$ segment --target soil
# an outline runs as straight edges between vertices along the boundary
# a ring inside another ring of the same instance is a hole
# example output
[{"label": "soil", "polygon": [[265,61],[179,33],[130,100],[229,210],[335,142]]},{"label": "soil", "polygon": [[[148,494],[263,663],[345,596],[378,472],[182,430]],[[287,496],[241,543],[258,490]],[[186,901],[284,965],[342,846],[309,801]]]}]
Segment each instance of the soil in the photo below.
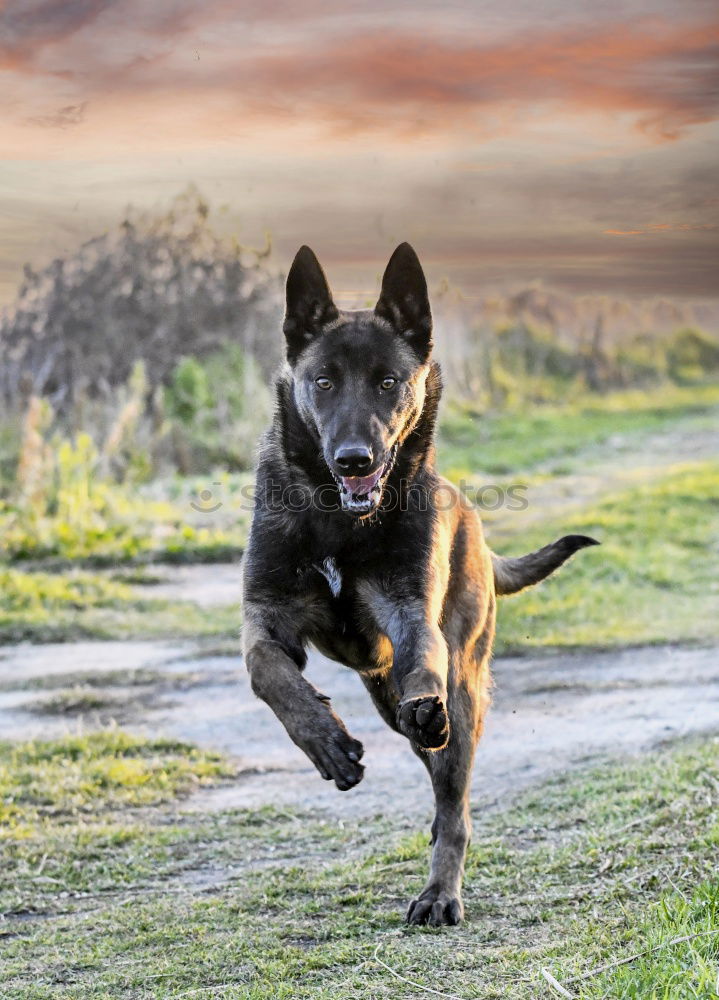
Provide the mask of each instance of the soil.
[{"label": "soil", "polygon": [[[352,734],[365,744],[365,780],[345,794],[323,780],[287,736],[270,710],[253,696],[239,656],[206,654],[190,644],[135,642],[88,642],[71,644],[7,647],[0,656],[0,739],[44,739],[109,723],[109,714],[133,732],[178,738],[224,751],[237,760],[238,776],[232,783],[194,794],[184,807],[204,811],[270,805],[321,810],[339,818],[358,819],[401,807],[408,819],[431,816],[432,797],[425,770],[402,737],[388,729],[376,713],[355,673],[313,653],[306,670],[310,679],[328,695]],[[701,732],[719,732],[719,649],[655,647],[606,652],[498,658],[494,664],[495,696],[477,756],[473,784],[473,807],[482,810],[505,802],[521,789],[577,766],[646,751],[666,741]],[[81,693],[86,689],[105,707],[68,712],[68,704],[82,705]],[[73,699],[59,699],[55,713],[51,704],[66,676]]]}]

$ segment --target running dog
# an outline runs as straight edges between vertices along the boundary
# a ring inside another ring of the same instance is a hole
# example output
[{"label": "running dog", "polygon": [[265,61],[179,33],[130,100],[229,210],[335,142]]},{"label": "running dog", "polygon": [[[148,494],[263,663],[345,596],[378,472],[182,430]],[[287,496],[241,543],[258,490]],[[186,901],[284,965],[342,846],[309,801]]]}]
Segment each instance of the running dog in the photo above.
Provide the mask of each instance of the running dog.
[{"label": "running dog", "polygon": [[299,249],[287,278],[284,329],[287,363],[276,384],[276,415],[260,449],[254,516],[243,571],[244,653],[253,691],[271,707],[291,737],[325,778],[347,791],[363,779],[362,747],[331,708],[330,701],[303,676],[307,644],[358,672],[385,722],[406,737],[429,771],[436,803],[429,880],[406,912],[409,924],[456,925],[463,917],[461,886],[470,831],[469,790],[473,759],[489,702],[490,668],[497,595],[513,594],[544,579],[580,548],[597,544],[592,538],[572,534],[521,558],[498,558],[486,545],[477,511],[435,468],[433,437],[441,391],[440,368],[432,358],[432,322],[426,281],[415,251],[405,242],[395,250],[386,269],[377,306],[372,310],[338,310],[319,262],[308,246]]}]

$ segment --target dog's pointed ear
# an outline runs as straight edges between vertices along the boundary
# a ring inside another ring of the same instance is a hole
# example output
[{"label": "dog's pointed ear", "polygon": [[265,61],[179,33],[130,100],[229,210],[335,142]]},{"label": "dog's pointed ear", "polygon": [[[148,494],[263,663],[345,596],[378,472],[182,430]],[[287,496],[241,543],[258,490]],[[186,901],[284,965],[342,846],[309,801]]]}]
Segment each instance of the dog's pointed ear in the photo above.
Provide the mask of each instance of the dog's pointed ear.
[{"label": "dog's pointed ear", "polygon": [[408,341],[423,361],[428,358],[432,347],[432,320],[426,280],[415,250],[406,242],[399,245],[391,256],[383,277],[380,297],[375,308],[375,314],[387,321]]},{"label": "dog's pointed ear", "polygon": [[288,274],[286,284],[286,309],[283,327],[286,341],[288,359],[292,364],[306,345],[316,337],[320,335],[324,326],[338,317],[338,313],[326,277],[313,251],[304,244],[297,253]]}]

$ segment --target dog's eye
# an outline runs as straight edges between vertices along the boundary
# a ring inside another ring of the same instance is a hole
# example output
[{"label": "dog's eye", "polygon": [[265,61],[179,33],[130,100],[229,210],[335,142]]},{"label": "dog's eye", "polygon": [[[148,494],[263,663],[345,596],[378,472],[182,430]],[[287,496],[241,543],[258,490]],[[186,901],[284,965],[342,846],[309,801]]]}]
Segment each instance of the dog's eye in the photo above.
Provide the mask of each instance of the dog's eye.
[{"label": "dog's eye", "polygon": [[315,382],[318,387],[323,390],[330,390],[332,387],[332,383],[329,378],[323,376],[316,378]]},{"label": "dog's eye", "polygon": [[380,387],[385,390],[388,390],[394,387],[397,383],[398,379],[392,376],[387,376],[380,382]]}]

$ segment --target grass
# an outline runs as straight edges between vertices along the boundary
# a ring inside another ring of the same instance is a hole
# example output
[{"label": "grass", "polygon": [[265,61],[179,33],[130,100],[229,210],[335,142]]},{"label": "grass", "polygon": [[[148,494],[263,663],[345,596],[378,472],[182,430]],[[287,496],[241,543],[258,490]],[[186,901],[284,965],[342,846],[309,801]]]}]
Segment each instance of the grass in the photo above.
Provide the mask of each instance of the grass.
[{"label": "grass", "polygon": [[672,1000],[682,998],[719,997],[719,949],[716,938],[719,933],[719,883],[708,880],[693,891],[668,894],[651,906],[649,915],[642,923],[638,937],[643,941],[642,953],[635,961],[600,974],[596,982],[603,987],[606,995],[634,1000]]},{"label": "grass", "polygon": [[483,473],[521,475],[551,461],[557,474],[573,468],[573,457],[618,435],[639,438],[647,433],[676,428],[678,421],[690,421],[699,425],[712,426],[719,403],[719,385],[667,387],[649,392],[637,390],[600,396],[586,396],[565,405],[524,406],[521,410],[485,414],[467,405],[448,405],[440,425],[438,443],[438,460],[444,474],[453,479],[472,478],[480,468]]},{"label": "grass", "polygon": [[21,502],[15,506],[0,502],[0,528],[2,532],[0,559],[7,564],[27,562],[52,567],[75,565],[98,567],[158,562],[193,563],[228,561],[241,553],[246,539],[247,517],[231,531],[208,525],[194,525],[188,512],[173,504],[137,497],[129,498],[125,489],[98,482],[95,489],[102,490],[103,501],[99,510],[60,512],[36,514]]},{"label": "grass", "polygon": [[[648,757],[569,774],[521,798],[502,813],[474,812],[475,834],[467,864],[467,921],[460,929],[409,929],[402,922],[402,906],[417,891],[427,863],[428,837],[390,814],[348,829],[322,814],[270,810],[213,814],[179,813],[171,799],[191,781],[216,780],[228,771],[220,760],[175,744],[147,743],[119,734],[2,749],[2,799],[17,811],[1,842],[4,971],[0,986],[2,1000],[93,1000],[97,998],[264,997],[346,1000],[423,996],[426,988],[459,998],[530,998],[553,995],[540,971],[545,967],[581,1000],[609,997],[666,1000],[716,997],[717,938],[703,932],[719,929],[719,885],[715,864],[719,838],[719,753],[716,739],[665,748]],[[581,980],[588,971],[655,948],[651,954]],[[687,942],[670,943],[685,934],[700,935]]]},{"label": "grass", "polygon": [[240,616],[239,605],[201,608],[190,602],[165,600],[144,597],[134,586],[116,579],[73,569],[65,572],[31,571],[0,567],[0,643],[25,641],[44,642],[70,641],[89,638],[105,639],[214,636],[230,636],[237,632]]},{"label": "grass", "polygon": [[[132,481],[118,483],[100,473],[101,457],[90,435],[81,431],[72,439],[42,443],[40,408],[36,408],[25,432],[27,443],[18,463],[17,483],[0,491],[0,562],[42,561],[56,565],[79,564],[99,566],[158,561],[217,561],[234,557],[244,546],[250,506],[246,502],[241,477],[235,477],[234,490],[229,491],[234,503],[209,504],[215,515],[208,516],[208,506],[201,498],[205,495],[213,496],[212,490],[203,492],[208,483],[189,495],[174,482],[164,485],[164,495],[156,496],[151,488]],[[220,476],[212,488],[216,491],[227,484],[228,477]]]},{"label": "grass", "polygon": [[674,466],[662,479],[609,496],[575,515],[547,523],[522,535],[522,552],[537,547],[566,532],[587,534],[601,540],[601,548],[580,552],[561,571],[534,590],[500,602],[497,651],[508,652],[547,647],[605,647],[673,642],[701,642],[719,638],[719,582],[715,573],[719,547],[719,461]]},{"label": "grass", "polygon": [[46,816],[74,816],[107,808],[156,804],[187,790],[193,781],[220,776],[229,773],[218,754],[201,751],[180,741],[152,740],[132,736],[119,730],[109,730],[52,741],[0,745],[0,799],[3,804],[3,834],[15,835],[18,830],[27,831],[29,825]]},{"label": "grass", "polygon": [[[6,564],[0,563],[0,642],[59,641],[87,638],[230,636],[238,631],[239,607],[200,608],[189,602],[159,600],[151,595],[157,577],[146,565],[156,558],[186,560],[237,558],[245,536],[249,511],[248,476],[217,476],[207,513],[201,479],[173,480],[148,486],[133,497],[99,483],[96,496],[86,469],[76,482],[68,472],[62,505],[49,514],[0,512]],[[673,469],[645,486],[615,491],[583,510],[553,519],[550,509],[540,529],[523,531],[515,544],[511,519],[503,518],[502,548],[520,552],[570,530],[596,534],[604,543],[600,551],[581,554],[542,588],[502,604],[498,651],[514,651],[542,647],[611,646],[620,644],[713,639],[719,634],[719,594],[708,567],[719,530],[716,496],[719,491],[719,472],[715,463]],[[442,468],[456,478],[472,478],[480,465],[485,471],[522,470],[525,479],[547,480],[547,461],[565,470],[592,462],[593,448],[619,434],[639,453],[647,432],[707,427],[716,419],[719,385],[585,398],[561,408],[544,406],[532,412],[503,413],[481,418],[466,407],[449,407],[441,426],[439,454]],[[88,570],[92,564],[114,566],[112,576]],[[484,457],[484,441],[501,460]]]}]

